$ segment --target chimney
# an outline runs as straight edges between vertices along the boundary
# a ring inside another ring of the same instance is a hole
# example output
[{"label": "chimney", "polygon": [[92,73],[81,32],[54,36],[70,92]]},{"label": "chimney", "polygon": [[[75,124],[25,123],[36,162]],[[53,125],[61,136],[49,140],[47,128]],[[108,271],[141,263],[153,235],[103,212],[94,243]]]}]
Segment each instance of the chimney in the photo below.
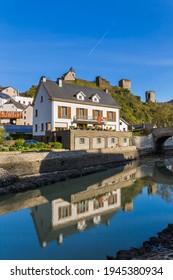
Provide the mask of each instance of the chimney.
[{"label": "chimney", "polygon": [[62,87],[62,79],[60,78],[57,79],[57,85],[58,83],[59,87]]},{"label": "chimney", "polygon": [[107,93],[109,93],[108,89],[106,88],[104,91]]},{"label": "chimney", "polygon": [[45,82],[46,82],[46,77],[45,76],[41,76],[40,81]]}]

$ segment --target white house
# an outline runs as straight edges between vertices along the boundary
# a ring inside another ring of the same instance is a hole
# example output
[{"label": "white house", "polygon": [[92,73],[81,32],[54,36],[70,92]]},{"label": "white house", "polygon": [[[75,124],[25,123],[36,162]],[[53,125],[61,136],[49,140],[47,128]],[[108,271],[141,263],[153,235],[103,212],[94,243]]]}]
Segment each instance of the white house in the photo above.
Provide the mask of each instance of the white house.
[{"label": "white house", "polygon": [[17,102],[27,106],[32,104],[33,102],[33,98],[29,97],[24,97],[26,96],[17,95],[19,96],[12,96],[13,99]]},{"label": "white house", "polygon": [[109,94],[109,93],[102,90],[69,84],[65,83],[60,79],[53,81],[48,80],[43,76],[40,80],[37,93],[33,103],[33,137],[45,137],[48,131],[52,133],[64,130],[69,130],[70,128],[83,129],[98,129],[116,131],[120,131],[120,108],[114,99]]},{"label": "white house", "polygon": [[21,124],[22,114],[23,110],[27,107],[17,102],[12,98],[10,98],[7,102],[0,106],[0,115],[1,123]]}]

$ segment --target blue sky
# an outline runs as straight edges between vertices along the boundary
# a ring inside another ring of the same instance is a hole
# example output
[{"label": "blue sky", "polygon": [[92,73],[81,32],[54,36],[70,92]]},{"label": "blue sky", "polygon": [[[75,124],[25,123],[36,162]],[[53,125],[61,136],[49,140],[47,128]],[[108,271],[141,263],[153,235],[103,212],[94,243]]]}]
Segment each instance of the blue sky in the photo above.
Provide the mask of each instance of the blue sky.
[{"label": "blue sky", "polygon": [[31,84],[38,84],[40,76],[44,75],[48,78],[54,80],[69,70],[72,65],[76,72],[76,77],[93,81],[99,75],[108,80],[113,85],[118,85],[118,81],[123,78],[130,79],[132,84],[132,92],[145,100],[145,91],[154,90],[156,94],[156,101],[161,102],[173,99],[173,0],[109,0],[105,1],[91,0],[84,1],[74,0],[72,1],[68,0],[64,1],[52,0],[46,1],[34,0],[1,0],[0,5],[0,85],[5,86],[10,85],[22,92],[30,88]]}]

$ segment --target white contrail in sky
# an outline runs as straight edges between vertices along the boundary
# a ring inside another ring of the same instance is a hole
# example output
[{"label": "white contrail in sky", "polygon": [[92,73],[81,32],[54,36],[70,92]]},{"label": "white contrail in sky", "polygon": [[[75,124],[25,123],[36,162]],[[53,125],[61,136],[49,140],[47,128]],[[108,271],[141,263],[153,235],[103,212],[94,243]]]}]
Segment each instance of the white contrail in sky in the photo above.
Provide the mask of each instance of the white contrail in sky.
[{"label": "white contrail in sky", "polygon": [[101,38],[97,41],[96,45],[92,48],[88,55],[89,56],[93,53],[98,46],[104,39],[106,36],[110,31],[115,24],[116,22],[115,20],[111,25],[106,31]]}]

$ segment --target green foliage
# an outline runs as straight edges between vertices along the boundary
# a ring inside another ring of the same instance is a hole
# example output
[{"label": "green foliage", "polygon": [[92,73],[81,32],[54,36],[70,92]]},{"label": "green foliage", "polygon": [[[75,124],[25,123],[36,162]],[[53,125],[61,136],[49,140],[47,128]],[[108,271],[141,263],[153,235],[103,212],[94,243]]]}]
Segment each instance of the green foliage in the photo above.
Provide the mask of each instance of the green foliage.
[{"label": "green foliage", "polygon": [[0,144],[2,144],[5,139],[5,132],[4,128],[0,125]]},{"label": "green foliage", "polygon": [[18,138],[15,142],[15,147],[19,150],[20,149],[21,151],[21,149],[24,145],[24,139],[19,138],[19,140]]},{"label": "green foliage", "polygon": [[12,140],[5,140],[3,141],[3,145],[0,145],[0,152],[7,151],[30,151],[47,150],[56,149],[60,149],[62,148],[62,144],[58,142],[50,142],[47,144],[43,142],[38,142],[35,144],[25,144],[25,140],[22,138],[18,138],[20,139]]},{"label": "green foliage", "polygon": [[58,149],[62,149],[62,143],[58,142],[49,142],[48,144],[51,148]]},{"label": "green foliage", "polygon": [[9,149],[9,151],[16,151],[18,149],[15,147],[10,146]]},{"label": "green foliage", "polygon": [[27,91],[26,91],[20,95],[27,97],[34,97],[36,93],[37,89],[37,86],[36,85],[32,85],[30,89]]},{"label": "green foliage", "polygon": [[121,108],[121,117],[126,120],[129,124],[153,123],[155,123],[158,127],[161,126],[173,126],[173,106],[172,104],[164,103],[154,103],[150,102],[146,103],[143,103],[138,96],[136,96],[129,91],[124,89],[120,89],[113,87],[109,90],[111,95],[115,100]]},{"label": "green foliage", "polygon": [[73,85],[82,86],[86,86],[86,87],[99,89],[98,85],[97,87],[96,84],[93,82],[80,79],[76,79],[75,81],[63,81],[66,83],[75,84]]},{"label": "green foliage", "polygon": [[48,148],[46,143],[42,142],[38,142],[35,146],[39,149],[47,149]]}]

